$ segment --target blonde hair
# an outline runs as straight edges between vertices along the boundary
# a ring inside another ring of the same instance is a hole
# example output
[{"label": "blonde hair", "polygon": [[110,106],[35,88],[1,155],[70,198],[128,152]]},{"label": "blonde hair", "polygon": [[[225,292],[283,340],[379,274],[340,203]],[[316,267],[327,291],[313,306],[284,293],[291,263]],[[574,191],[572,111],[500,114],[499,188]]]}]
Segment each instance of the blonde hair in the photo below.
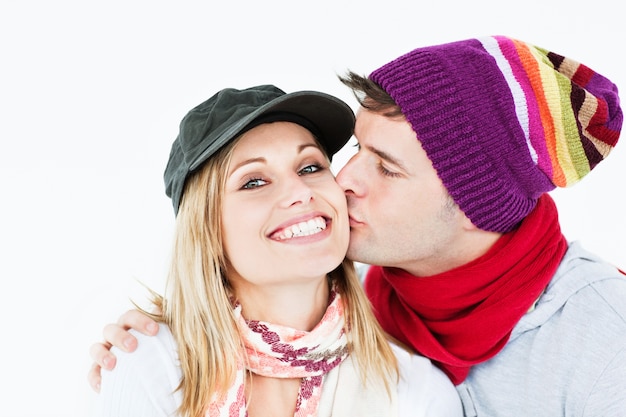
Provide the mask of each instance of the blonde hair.
[{"label": "blonde hair", "polygon": [[[178,389],[182,391],[182,404],[179,410],[180,414],[187,417],[203,416],[213,396],[226,393],[234,381],[238,363],[245,351],[237,327],[230,298],[231,290],[226,274],[227,258],[223,248],[221,218],[222,196],[225,188],[226,174],[237,139],[223,148],[187,179],[177,218],[172,259],[164,297],[152,292],[153,303],[162,313],[149,315],[169,326],[177,343],[182,375],[182,379]],[[363,384],[369,380],[382,381],[387,391],[391,390],[390,381],[397,382],[398,375],[396,359],[384,333],[373,315],[370,304],[364,293],[352,262],[346,259],[328,276],[336,284],[345,304],[347,331],[351,355],[361,373]]]}]

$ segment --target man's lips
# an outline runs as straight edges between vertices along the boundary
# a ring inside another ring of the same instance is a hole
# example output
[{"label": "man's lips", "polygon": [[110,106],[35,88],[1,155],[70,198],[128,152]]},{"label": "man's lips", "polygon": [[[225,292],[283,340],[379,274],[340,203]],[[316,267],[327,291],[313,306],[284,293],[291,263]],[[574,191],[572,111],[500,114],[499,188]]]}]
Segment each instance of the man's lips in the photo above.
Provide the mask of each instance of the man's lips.
[{"label": "man's lips", "polygon": [[364,223],[356,219],[352,216],[349,216],[349,223],[350,227],[354,227],[359,226],[364,224]]}]

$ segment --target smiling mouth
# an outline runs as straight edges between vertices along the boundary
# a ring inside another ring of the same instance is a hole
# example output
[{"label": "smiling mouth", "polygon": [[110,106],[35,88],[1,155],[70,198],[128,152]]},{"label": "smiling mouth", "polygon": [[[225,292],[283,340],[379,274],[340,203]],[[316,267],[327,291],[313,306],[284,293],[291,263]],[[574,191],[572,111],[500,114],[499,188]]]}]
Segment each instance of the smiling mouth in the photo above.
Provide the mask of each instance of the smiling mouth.
[{"label": "smiling mouth", "polygon": [[301,222],[282,229],[272,234],[270,238],[277,240],[282,240],[313,235],[325,230],[327,226],[326,221],[323,217],[316,217],[305,222]]}]

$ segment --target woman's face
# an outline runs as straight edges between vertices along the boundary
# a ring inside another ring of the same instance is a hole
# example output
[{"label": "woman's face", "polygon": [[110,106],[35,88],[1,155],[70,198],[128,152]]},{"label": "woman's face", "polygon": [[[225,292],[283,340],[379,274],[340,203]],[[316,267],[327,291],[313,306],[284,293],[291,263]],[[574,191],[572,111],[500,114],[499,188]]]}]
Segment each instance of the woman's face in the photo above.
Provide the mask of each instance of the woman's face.
[{"label": "woman's face", "polygon": [[346,202],[343,191],[336,183],[327,159],[310,132],[297,124],[286,122],[275,122],[258,126],[245,133],[236,144],[227,174],[222,216],[225,250],[231,265],[228,278],[236,287],[238,281],[243,280],[252,285],[288,285],[322,277],[339,265],[345,256],[349,240],[349,227]]}]

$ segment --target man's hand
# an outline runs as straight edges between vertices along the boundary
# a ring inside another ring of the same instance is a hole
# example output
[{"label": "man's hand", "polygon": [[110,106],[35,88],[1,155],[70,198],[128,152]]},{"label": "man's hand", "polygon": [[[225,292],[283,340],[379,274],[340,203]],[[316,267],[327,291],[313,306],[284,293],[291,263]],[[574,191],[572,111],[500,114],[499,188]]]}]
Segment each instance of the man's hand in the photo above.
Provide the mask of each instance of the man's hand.
[{"label": "man's hand", "polygon": [[103,330],[104,342],[95,343],[89,348],[90,355],[94,362],[91,367],[88,373],[87,378],[90,385],[94,391],[99,392],[101,380],[101,369],[112,370],[115,366],[116,362],[116,358],[110,351],[111,347],[115,346],[126,352],[133,352],[137,347],[137,339],[127,331],[130,329],[134,329],[146,335],[153,336],[158,332],[158,324],[149,317],[137,310],[129,310],[120,317],[117,323],[107,324]]}]

